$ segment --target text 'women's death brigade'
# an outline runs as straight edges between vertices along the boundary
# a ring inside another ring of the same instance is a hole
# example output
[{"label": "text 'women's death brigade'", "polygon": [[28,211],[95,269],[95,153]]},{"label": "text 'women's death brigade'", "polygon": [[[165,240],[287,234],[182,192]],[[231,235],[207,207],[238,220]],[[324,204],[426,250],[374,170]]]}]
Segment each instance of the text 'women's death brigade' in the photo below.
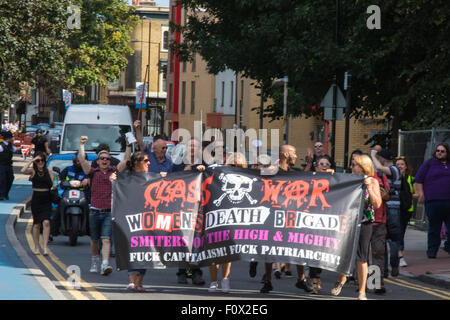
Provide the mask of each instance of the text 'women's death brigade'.
[{"label": "text 'women's death brigade'", "polygon": [[274,176],[260,176],[256,170],[220,166],[209,168],[202,174],[197,172],[179,172],[170,174],[164,178],[143,179],[130,175],[125,179],[118,179],[113,188],[113,216],[114,232],[126,245],[117,249],[116,258],[119,268],[133,268],[152,267],[152,262],[159,261],[170,267],[179,267],[180,262],[195,263],[201,266],[227,262],[239,259],[267,261],[269,255],[271,260],[312,266],[347,273],[354,258],[355,240],[359,230],[359,219],[362,211],[363,177],[340,174],[316,174],[301,172],[280,173]]}]

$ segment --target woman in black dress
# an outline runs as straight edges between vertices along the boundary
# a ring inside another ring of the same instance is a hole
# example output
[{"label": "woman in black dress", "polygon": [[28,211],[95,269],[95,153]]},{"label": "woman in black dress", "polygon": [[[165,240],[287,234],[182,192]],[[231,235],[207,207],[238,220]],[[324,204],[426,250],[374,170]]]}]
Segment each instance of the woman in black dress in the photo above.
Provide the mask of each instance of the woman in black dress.
[{"label": "woman in black dress", "polygon": [[21,172],[30,175],[30,181],[32,182],[33,192],[31,205],[31,209],[33,218],[33,228],[32,232],[34,244],[34,254],[38,255],[40,254],[39,241],[41,226],[41,223],[43,227],[43,242],[44,256],[48,255],[48,243],[50,231],[50,218],[52,210],[51,201],[51,196],[50,191],[53,186],[54,173],[51,169],[46,168],[46,155],[42,152],[38,152],[34,158],[22,168]]}]

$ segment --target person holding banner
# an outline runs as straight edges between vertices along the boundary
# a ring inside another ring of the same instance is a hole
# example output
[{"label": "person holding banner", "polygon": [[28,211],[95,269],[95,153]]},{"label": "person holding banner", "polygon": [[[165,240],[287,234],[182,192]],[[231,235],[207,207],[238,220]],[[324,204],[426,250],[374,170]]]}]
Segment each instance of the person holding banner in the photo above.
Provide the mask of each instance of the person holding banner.
[{"label": "person holding banner", "polygon": [[[229,166],[236,167],[247,168],[247,163],[244,154],[237,152],[229,155],[226,161],[226,165]],[[227,262],[220,265],[222,268],[222,273],[221,288],[223,293],[228,293],[230,290],[230,281],[229,279],[231,267],[231,262]],[[218,288],[218,283],[217,278],[219,266],[218,264],[209,267],[210,276],[211,282],[208,291],[211,292],[216,292]]]},{"label": "person holding banner", "polygon": [[[310,283],[309,285],[312,289],[312,294],[318,294],[322,288],[322,286],[320,277],[322,270],[321,268],[309,267],[309,273]],[[315,172],[321,172],[334,174],[334,169],[331,169],[332,165],[332,161],[329,155],[324,154],[316,158],[315,167]]]},{"label": "person holding banner", "polygon": [[[297,159],[296,148],[291,145],[282,145],[280,148],[279,161],[278,166],[281,171],[292,171],[294,166]],[[312,288],[308,282],[304,273],[304,266],[300,265],[297,265],[297,270],[298,278],[296,284],[295,284],[297,288],[303,289],[307,292],[311,292]],[[271,275],[273,268],[272,263],[265,263],[265,277],[264,284],[260,291],[262,293],[267,293],[274,289],[271,283]],[[290,264],[285,264],[285,268],[287,266],[288,271]]]},{"label": "person holding banner", "polygon": [[[124,158],[121,163],[126,165],[126,168],[130,172],[147,172],[148,168],[149,158],[147,154],[142,151],[138,151],[133,154],[130,160],[131,147],[127,144],[126,152]],[[144,292],[146,291],[142,284],[146,269],[128,269],[129,283],[126,290],[138,292]],[[117,179],[117,174],[113,173],[109,178],[112,183]],[[125,168],[122,164],[118,173],[121,173]]]},{"label": "person holding banner", "polygon": [[100,254],[99,241],[101,238],[102,244],[102,248],[101,252],[102,258],[100,269],[101,274],[106,276],[112,272],[112,268],[109,264],[112,231],[111,208],[112,185],[109,179],[110,175],[116,171],[121,169],[122,163],[115,167],[111,167],[111,158],[110,153],[106,150],[99,151],[97,161],[98,167],[94,169],[86,159],[85,150],[85,145],[88,140],[88,136],[81,136],[78,157],[81,166],[85,174],[90,176],[91,184],[91,205],[89,217],[89,222],[91,242],[91,249],[92,255],[90,273],[97,273],[100,262]]},{"label": "person holding banner", "polygon": [[[356,265],[359,289],[358,290],[358,300],[367,300],[366,293],[366,289],[368,270],[368,263],[370,242],[372,233],[372,223],[374,220],[374,211],[382,206],[382,201],[379,184],[377,180],[373,178],[375,171],[374,173],[373,163],[370,157],[366,155],[354,155],[354,165],[352,165],[352,174],[360,174],[369,176],[364,179],[364,183],[366,187],[364,199],[364,205],[358,246],[356,258]],[[342,288],[346,281],[346,276],[340,273],[339,278],[331,292],[332,295],[336,296],[340,294]]]},{"label": "person holding banner", "polygon": [[[200,142],[196,138],[191,138],[187,143],[186,149],[183,155],[183,161],[181,164],[173,166],[173,171],[185,171],[196,170],[201,172],[206,170],[206,166],[202,163],[200,163],[202,150]],[[177,282],[181,284],[188,284],[187,278],[190,276],[192,279],[192,284],[202,286],[206,283],[205,282],[202,276],[203,274],[202,270],[198,266],[191,264],[193,265],[189,265],[189,270],[184,267],[179,268],[177,274]]]}]

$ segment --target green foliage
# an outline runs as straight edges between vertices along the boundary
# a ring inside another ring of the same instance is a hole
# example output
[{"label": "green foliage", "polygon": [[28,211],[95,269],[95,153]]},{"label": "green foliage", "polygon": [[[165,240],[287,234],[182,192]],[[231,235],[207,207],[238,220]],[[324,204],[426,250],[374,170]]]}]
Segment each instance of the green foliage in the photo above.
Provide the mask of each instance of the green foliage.
[{"label": "green foliage", "polygon": [[126,67],[127,61],[126,56],[133,53],[132,49],[127,45],[130,40],[129,34],[140,19],[134,13],[134,7],[128,7],[124,1],[118,0],[77,0],[72,3],[81,7],[81,29],[77,29],[71,30],[68,41],[69,49],[67,53],[67,57],[69,73],[68,72],[67,81],[73,89],[81,89],[85,86],[93,84],[107,85],[108,81],[113,81],[118,78],[120,71]]},{"label": "green foliage", "polygon": [[[370,0],[341,1],[340,28],[339,44],[336,43],[335,34],[336,9],[335,1],[323,0],[226,0],[181,0],[184,6],[192,10],[188,25],[182,28],[184,43],[177,47],[183,59],[187,59],[194,52],[199,52],[207,62],[209,70],[213,73],[229,68],[255,80],[265,88],[265,94],[274,99],[274,104],[265,109],[265,115],[274,119],[282,115],[282,87],[271,87],[271,79],[289,76],[288,112],[293,116],[314,116],[319,111],[311,106],[318,105],[330,86],[336,73],[341,87],[344,71],[352,70],[352,115],[358,118],[382,115],[394,120],[393,130],[435,126],[449,126],[450,64],[450,21],[450,2],[446,0],[386,0],[379,4],[381,11],[381,29],[369,30],[367,26],[367,8],[374,3]],[[207,13],[198,9],[205,8]]]},{"label": "green foliage", "polygon": [[[19,95],[20,90],[28,86],[44,88],[49,92],[55,92],[55,89],[64,88],[80,92],[84,86],[99,84],[105,86],[107,82],[115,80],[126,66],[128,60],[124,57],[133,51],[128,45],[130,33],[139,20],[132,7],[128,7],[126,1],[115,0],[5,0],[0,2],[0,80],[0,109],[8,106]],[[81,10],[81,29],[69,29],[67,23],[70,15],[67,8],[71,5],[77,5]]]}]

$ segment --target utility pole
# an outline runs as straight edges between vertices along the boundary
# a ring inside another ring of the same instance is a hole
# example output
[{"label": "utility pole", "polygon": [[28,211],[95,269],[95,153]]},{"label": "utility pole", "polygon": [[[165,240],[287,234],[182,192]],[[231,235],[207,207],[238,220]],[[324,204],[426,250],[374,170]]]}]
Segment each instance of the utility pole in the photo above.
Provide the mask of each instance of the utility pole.
[{"label": "utility pole", "polygon": [[[335,147],[336,127],[337,105],[337,70],[334,76],[333,100],[333,110],[332,131],[332,139],[331,156],[334,160],[335,158]],[[336,14],[335,35],[335,39],[337,47],[339,47],[339,32],[340,32],[339,28],[340,20],[339,22],[340,12],[340,0],[336,0]]]},{"label": "utility pole", "polygon": [[346,90],[346,101],[345,122],[345,136],[344,157],[344,170],[346,171],[348,169],[348,165],[349,133],[350,118],[351,108],[351,73],[352,72],[348,71],[345,73],[344,90]]}]

